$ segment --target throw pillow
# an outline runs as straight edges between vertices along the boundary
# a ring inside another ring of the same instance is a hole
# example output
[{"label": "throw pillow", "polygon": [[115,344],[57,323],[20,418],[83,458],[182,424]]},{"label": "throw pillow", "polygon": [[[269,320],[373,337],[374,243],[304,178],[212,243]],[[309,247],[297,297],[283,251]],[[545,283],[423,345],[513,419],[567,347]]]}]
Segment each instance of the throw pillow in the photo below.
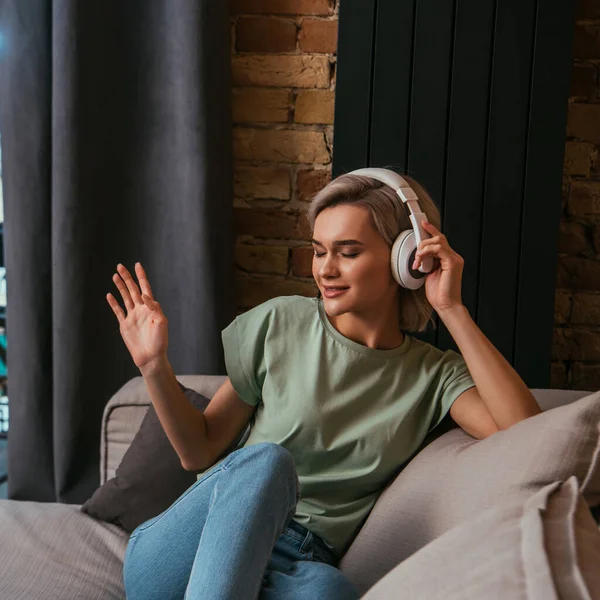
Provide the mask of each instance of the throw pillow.
[{"label": "throw pillow", "polygon": [[475,439],[458,427],[442,435],[421,450],[383,491],[352,545],[340,562],[340,568],[353,574],[354,578],[372,585],[395,566],[429,543],[454,527],[469,521],[477,514],[489,508],[515,500],[522,501],[546,485],[576,476],[588,506],[600,505],[600,469],[597,464],[600,447],[600,392],[595,392],[570,403],[545,411],[481,440]]},{"label": "throw pillow", "polygon": [[600,533],[578,488],[577,480],[574,476],[563,482],[550,483],[524,501],[515,501],[493,507],[448,532],[421,549],[382,578],[362,598],[366,600],[381,600],[398,597],[398,590],[402,590],[402,598],[426,598],[430,600],[502,600],[507,599],[528,600],[533,598],[583,600],[600,597]]},{"label": "throw pillow", "polygon": [[[170,506],[192,485],[197,481],[197,472],[185,471],[160,422],[152,404],[143,419],[139,429],[116,470],[115,477],[109,480],[95,491],[93,495],[82,505],[81,511],[97,519],[115,524],[130,534],[140,524],[160,514]],[[180,388],[194,407],[203,412],[211,400],[178,382]],[[240,435],[230,447],[227,453],[236,447],[246,432],[244,429]]]}]

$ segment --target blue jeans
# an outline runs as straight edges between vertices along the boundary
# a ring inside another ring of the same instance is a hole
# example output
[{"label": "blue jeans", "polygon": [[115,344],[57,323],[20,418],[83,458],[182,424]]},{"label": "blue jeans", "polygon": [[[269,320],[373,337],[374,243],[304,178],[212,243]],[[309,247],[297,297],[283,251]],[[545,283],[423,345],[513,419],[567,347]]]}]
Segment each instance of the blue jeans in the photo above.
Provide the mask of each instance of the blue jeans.
[{"label": "blue jeans", "polygon": [[138,526],[131,534],[124,559],[123,576],[127,600],[315,600],[359,599],[358,591],[337,566],[338,560],[321,539],[293,520],[299,493],[298,479],[293,459],[289,451],[277,444],[264,442],[245,447],[231,453],[188,489],[164,512]]}]

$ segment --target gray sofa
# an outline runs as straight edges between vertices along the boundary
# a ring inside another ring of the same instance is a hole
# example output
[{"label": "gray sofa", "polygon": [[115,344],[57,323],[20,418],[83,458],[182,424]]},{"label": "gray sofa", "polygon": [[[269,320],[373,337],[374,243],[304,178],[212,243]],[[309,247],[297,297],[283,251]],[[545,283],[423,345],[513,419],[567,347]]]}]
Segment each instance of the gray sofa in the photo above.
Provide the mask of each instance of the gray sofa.
[{"label": "gray sofa", "polygon": [[[80,505],[0,500],[0,600],[44,600],[59,599],[108,600],[125,598],[122,580],[122,563],[129,535],[115,525],[99,521],[80,511]],[[114,394],[105,407],[101,428],[100,465],[100,481],[101,485],[114,476],[115,471],[136,433],[149,407],[149,400],[142,377],[136,377],[128,382]],[[377,573],[378,554],[373,549],[373,541],[358,537],[351,548],[354,559],[350,564],[341,563],[340,568],[352,578],[354,566],[361,563],[361,569],[369,571],[369,564],[373,566],[372,572]],[[592,392],[582,391],[548,390],[532,390],[543,410],[572,402]],[[186,375],[176,377],[182,384],[211,398],[224,380],[225,376]],[[377,503],[367,521],[382,517]]]}]

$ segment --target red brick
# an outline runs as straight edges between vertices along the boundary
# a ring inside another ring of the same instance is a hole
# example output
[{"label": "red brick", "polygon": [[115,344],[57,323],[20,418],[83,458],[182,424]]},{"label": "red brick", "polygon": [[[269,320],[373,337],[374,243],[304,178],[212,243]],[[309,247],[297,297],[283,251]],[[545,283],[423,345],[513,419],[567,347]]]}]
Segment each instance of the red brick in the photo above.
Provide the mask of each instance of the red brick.
[{"label": "red brick", "polygon": [[595,260],[584,257],[568,257],[559,257],[557,267],[556,288],[585,290],[594,291],[600,291],[600,261]]},{"label": "red brick", "polygon": [[292,239],[309,241],[311,232],[301,214],[296,212],[291,213],[278,210],[260,209],[235,209],[235,228],[238,235],[248,234],[256,238],[271,239]]},{"label": "red brick", "polygon": [[333,124],[334,120],[334,113],[335,95],[334,91],[328,90],[303,90],[298,92],[295,103],[294,118],[294,123],[313,124]]},{"label": "red brick", "polygon": [[571,382],[570,389],[594,392],[600,389],[600,362],[593,363],[573,362],[571,369]]},{"label": "red brick", "polygon": [[293,22],[277,18],[263,17],[240,17],[237,22],[236,37],[236,45],[237,51],[254,52],[291,52],[296,50],[297,25]]},{"label": "red brick", "polygon": [[588,293],[575,293],[573,296],[573,305],[571,319],[572,324],[579,324],[596,326],[600,326],[600,294]]},{"label": "red brick", "polygon": [[580,181],[574,180],[571,184],[571,189],[568,204],[568,214],[573,215],[600,214],[600,182],[590,181]]},{"label": "red brick", "polygon": [[334,12],[332,0],[230,0],[230,8],[232,14],[277,14],[298,15],[303,14],[330,15]]},{"label": "red brick", "polygon": [[309,297],[316,297],[318,288],[314,282],[309,282],[290,279],[285,279],[281,277],[268,277],[252,278],[244,275],[238,274],[236,281],[238,307],[252,307],[257,306],[272,298],[291,295],[299,295]]},{"label": "red brick", "polygon": [[596,223],[594,226],[592,234],[592,242],[595,254],[600,254],[600,223]]},{"label": "red brick", "polygon": [[566,365],[561,362],[551,362],[551,378],[550,385],[551,389],[566,389],[567,382],[566,371]]},{"label": "red brick", "polygon": [[241,244],[237,244],[235,250],[236,262],[238,266],[247,271],[262,273],[272,273],[285,275],[288,271],[289,251],[288,247]]},{"label": "red brick", "polygon": [[596,331],[583,329],[569,328],[554,328],[552,359],[558,360],[600,361],[600,336]]},{"label": "red brick", "polygon": [[321,169],[317,170],[311,169],[304,169],[297,172],[297,181],[296,185],[297,189],[297,199],[304,202],[308,202],[312,200],[313,196],[331,181],[331,171],[327,169]]},{"label": "red brick", "polygon": [[595,98],[597,87],[597,71],[593,64],[584,64],[574,64],[572,70],[571,75],[569,96],[574,99],[580,100],[590,100]]},{"label": "red brick", "polygon": [[583,142],[567,141],[565,145],[564,168],[563,174],[568,175],[583,175],[589,178],[591,161],[592,161],[594,148],[592,144]]},{"label": "red brick", "polygon": [[311,18],[303,19],[298,39],[299,45],[299,49],[304,52],[337,54],[338,29],[338,20],[309,19]]},{"label": "red brick", "polygon": [[292,249],[292,274],[299,277],[312,277],[312,267],[314,251],[312,247],[296,247]]},{"label": "red brick", "polygon": [[558,252],[571,255],[575,255],[590,251],[589,245],[587,241],[587,231],[585,226],[580,223],[562,221],[559,225]]},{"label": "red brick", "polygon": [[590,59],[600,58],[600,25],[592,24],[575,24],[573,51],[573,58]]},{"label": "red brick", "polygon": [[571,305],[571,292],[557,292],[555,295],[554,320],[555,325],[562,325],[570,323]]},{"label": "red brick", "polygon": [[286,90],[271,88],[256,88],[242,87],[232,89],[232,114],[234,123],[247,123],[272,122],[287,123],[288,121],[290,102],[289,100],[290,92]]},{"label": "red brick", "polygon": [[600,104],[572,103],[569,105],[567,125],[567,136],[571,137],[575,137],[588,140],[600,138]]},{"label": "red brick", "polygon": [[331,67],[329,57],[325,56],[284,54],[280,55],[258,54],[256,55],[242,55],[232,57],[232,85],[237,86],[292,87],[301,88],[328,88],[330,84],[330,75]]},{"label": "red brick", "polygon": [[234,158],[242,160],[254,160],[274,162],[305,163],[316,163],[327,164],[332,162],[323,132],[282,129],[275,130],[265,129],[254,129],[237,127],[233,131],[233,148]]},{"label": "red brick", "polygon": [[588,20],[600,19],[600,3],[596,0],[576,0],[575,7],[575,19],[579,20],[590,19]]},{"label": "red brick", "polygon": [[268,199],[289,200],[291,191],[290,180],[290,170],[286,167],[256,167],[236,166],[234,173],[234,195],[238,198],[255,198]]},{"label": "red brick", "polygon": [[600,147],[594,147],[591,153],[592,171],[596,174],[600,174]]}]

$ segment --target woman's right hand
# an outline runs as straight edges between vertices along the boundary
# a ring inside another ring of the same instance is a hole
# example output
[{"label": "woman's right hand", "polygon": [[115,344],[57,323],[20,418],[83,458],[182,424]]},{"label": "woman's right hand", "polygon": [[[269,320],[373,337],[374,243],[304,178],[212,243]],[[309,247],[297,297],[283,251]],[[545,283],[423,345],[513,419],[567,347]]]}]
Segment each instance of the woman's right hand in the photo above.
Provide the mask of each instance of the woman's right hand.
[{"label": "woman's right hand", "polygon": [[127,316],[112,294],[108,293],[106,297],[118,320],[121,335],[137,367],[141,369],[155,361],[166,357],[168,344],[167,319],[162,310],[159,303],[154,300],[149,282],[141,263],[136,263],[135,268],[142,292],[125,266],[119,263],[117,271],[113,276],[113,281],[121,293],[127,312]]}]

